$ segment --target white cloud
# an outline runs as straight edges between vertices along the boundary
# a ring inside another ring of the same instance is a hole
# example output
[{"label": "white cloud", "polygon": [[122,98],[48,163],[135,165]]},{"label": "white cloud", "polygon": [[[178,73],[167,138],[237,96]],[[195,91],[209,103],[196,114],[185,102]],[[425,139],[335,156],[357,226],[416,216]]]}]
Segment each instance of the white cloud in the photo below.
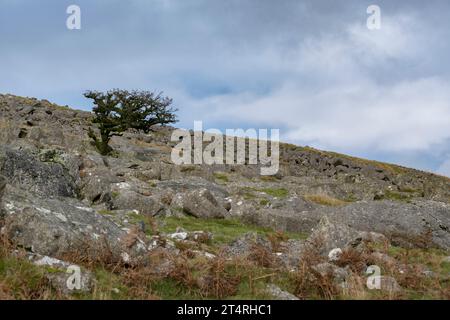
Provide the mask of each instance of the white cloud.
[{"label": "white cloud", "polygon": [[[418,25],[412,16],[384,17],[381,31],[371,31],[359,25],[351,25],[344,34],[309,37],[290,53],[288,63],[285,54],[271,55],[272,61],[268,64],[281,66],[286,70],[295,70],[295,75],[285,80],[283,85],[262,96],[249,93],[242,93],[216,96],[201,100],[188,101],[189,109],[192,113],[215,122],[232,121],[257,125],[270,125],[285,128],[283,138],[298,143],[307,143],[321,148],[351,152],[365,151],[378,152],[430,152],[434,146],[444,144],[450,137],[450,82],[446,78],[430,76],[418,77],[411,80],[407,78],[377,80],[374,76],[378,67],[393,59],[413,65],[420,63],[426,42],[420,42],[426,36],[418,31]],[[315,86],[309,86],[305,79],[314,81]]]}]

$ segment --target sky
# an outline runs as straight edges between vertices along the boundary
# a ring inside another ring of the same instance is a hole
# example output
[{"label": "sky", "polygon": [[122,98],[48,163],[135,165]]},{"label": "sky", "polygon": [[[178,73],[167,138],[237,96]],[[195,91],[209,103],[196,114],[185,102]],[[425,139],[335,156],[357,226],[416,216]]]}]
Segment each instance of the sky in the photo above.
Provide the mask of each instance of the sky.
[{"label": "sky", "polygon": [[[93,104],[82,96],[86,90],[106,90],[114,88],[160,91],[174,99],[174,106],[178,108],[179,127],[192,129],[194,120],[202,120],[204,129],[249,128],[279,128],[282,141],[403,165],[450,176],[450,0],[375,1],[355,0],[133,0],[126,1],[111,0],[0,0],[0,92],[39,98],[89,111]],[[66,26],[68,5],[78,5],[81,10],[81,30],[69,30]],[[378,5],[381,11],[380,30],[367,29],[368,5]]]}]

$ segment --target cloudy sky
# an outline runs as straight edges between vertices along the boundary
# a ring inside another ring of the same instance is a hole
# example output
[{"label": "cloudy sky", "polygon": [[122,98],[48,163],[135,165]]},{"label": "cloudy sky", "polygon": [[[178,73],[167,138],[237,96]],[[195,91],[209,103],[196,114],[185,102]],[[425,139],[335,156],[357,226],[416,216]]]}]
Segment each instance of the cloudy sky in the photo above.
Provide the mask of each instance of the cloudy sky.
[{"label": "cloudy sky", "polygon": [[[450,176],[450,0],[375,1],[355,0],[134,0],[127,1],[113,0],[0,0],[0,92],[48,99],[60,104],[88,110],[92,104],[81,95],[87,89],[104,90],[114,88],[161,90],[173,98],[175,106],[179,108],[180,127],[191,128],[194,120],[203,120],[205,128],[280,128],[282,140],[363,157],[402,164]],[[66,29],[67,7],[73,3],[81,7],[81,30]],[[367,7],[376,3],[381,9],[381,30],[369,30],[366,25]]]}]

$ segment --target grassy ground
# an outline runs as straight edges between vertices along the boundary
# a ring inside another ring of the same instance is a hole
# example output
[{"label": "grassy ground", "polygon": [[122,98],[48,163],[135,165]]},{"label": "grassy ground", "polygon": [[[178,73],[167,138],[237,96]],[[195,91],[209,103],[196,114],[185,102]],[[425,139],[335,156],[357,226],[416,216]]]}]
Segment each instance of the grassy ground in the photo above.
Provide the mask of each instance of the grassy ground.
[{"label": "grassy ground", "polygon": [[[407,266],[404,273],[400,273],[387,263],[381,263],[382,274],[395,277],[403,289],[401,293],[391,295],[378,291],[368,290],[365,286],[365,275],[350,278],[351,290],[344,291],[340,289],[327,278],[312,278],[308,264],[321,258],[306,256],[298,271],[290,272],[280,269],[278,265],[269,263],[260,259],[240,259],[228,260],[221,257],[211,260],[201,257],[192,257],[190,254],[192,247],[184,245],[179,247],[183,251],[181,255],[173,258],[176,267],[174,271],[167,275],[154,276],[152,267],[120,267],[103,263],[87,263],[85,259],[81,264],[95,273],[96,282],[91,293],[65,296],[53,289],[45,276],[48,268],[35,266],[21,256],[12,255],[7,247],[3,246],[0,251],[0,299],[194,299],[268,299],[267,284],[272,283],[304,299],[450,299],[450,263],[443,260],[448,253],[442,250],[430,249],[406,249],[392,246],[376,247],[371,249],[383,252],[395,259],[396,263]],[[273,230],[243,224],[235,220],[204,220],[191,217],[178,218],[170,217],[156,221],[160,232],[173,232],[179,227],[189,231],[207,230],[215,235],[210,243],[202,244],[204,250],[218,254],[220,247],[248,232],[253,232],[270,237],[276,234]],[[351,255],[353,268],[366,259],[363,255],[359,256]],[[283,238],[305,239],[305,234],[284,234]],[[432,271],[434,276],[428,277],[423,275],[423,269]]]}]

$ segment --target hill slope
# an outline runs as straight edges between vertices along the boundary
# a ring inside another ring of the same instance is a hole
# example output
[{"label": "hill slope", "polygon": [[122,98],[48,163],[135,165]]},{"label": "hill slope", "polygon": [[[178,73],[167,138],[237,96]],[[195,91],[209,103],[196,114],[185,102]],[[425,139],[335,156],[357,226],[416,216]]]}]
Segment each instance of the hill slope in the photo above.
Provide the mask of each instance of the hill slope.
[{"label": "hill slope", "polygon": [[[298,296],[331,298],[315,286],[317,272],[309,274],[313,290],[299,286],[298,278],[302,263],[324,275],[332,274],[332,296],[355,297],[356,293],[342,292],[342,283],[349,284],[364,276],[363,266],[376,262],[398,280],[388,280],[384,291],[404,298],[397,282],[412,294],[418,293],[402,276],[409,267],[396,260],[405,250],[413,248],[418,256],[438,262],[434,271],[438,283],[446,284],[448,262],[441,262],[450,248],[450,179],[417,170],[286,144],[280,146],[280,172],[274,177],[261,177],[257,165],[174,165],[170,160],[172,127],[157,128],[151,133],[127,132],[121,137],[114,137],[111,144],[116,151],[115,157],[101,157],[90,143],[87,133],[93,114],[55,105],[49,102],[9,95],[0,95],[0,177],[0,195],[2,199],[2,235],[10,248],[2,253],[3,260],[24,263],[10,253],[13,248],[21,247],[28,260],[49,266],[47,262],[54,258],[61,259],[49,267],[62,270],[68,266],[66,261],[82,264],[86,269],[82,292],[92,298],[92,286],[107,286],[112,284],[99,283],[103,271],[114,285],[123,286],[116,297],[153,296],[178,298],[193,290],[195,297],[261,297],[284,296],[280,286]],[[70,294],[64,284],[64,273],[39,271],[51,289],[63,295]],[[358,265],[341,257],[328,262],[328,253],[337,248],[358,261]],[[223,272],[223,283],[213,283],[223,291],[210,291],[213,272]],[[257,282],[258,290],[248,288],[250,279],[269,274],[274,270],[282,270],[278,276],[261,277]],[[429,284],[433,297],[440,297],[446,289]],[[234,271],[229,271],[229,260],[240,259]],[[148,276],[144,281],[131,272],[138,267],[140,276]],[[364,288],[358,288],[358,294],[374,295]],[[427,271],[423,260],[418,270]],[[107,297],[114,297],[110,287]],[[247,269],[242,278],[237,275]],[[266,286],[268,282],[280,287]]]}]

